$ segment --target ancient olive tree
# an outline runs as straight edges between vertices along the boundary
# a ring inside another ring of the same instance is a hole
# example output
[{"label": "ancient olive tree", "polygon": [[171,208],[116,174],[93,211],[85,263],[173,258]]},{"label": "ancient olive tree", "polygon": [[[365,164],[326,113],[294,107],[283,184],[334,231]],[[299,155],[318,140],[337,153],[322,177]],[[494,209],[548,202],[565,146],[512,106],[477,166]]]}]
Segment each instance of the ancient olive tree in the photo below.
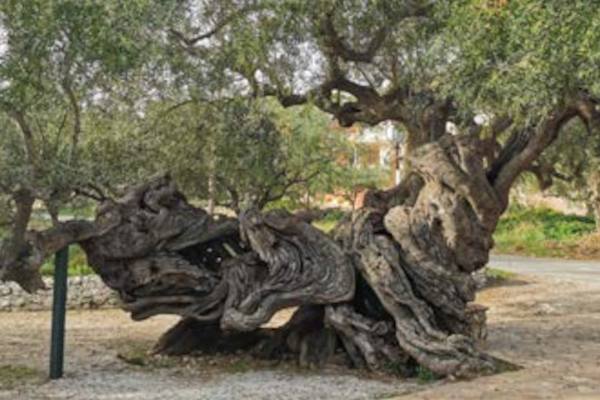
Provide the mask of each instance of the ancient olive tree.
[{"label": "ancient olive tree", "polygon": [[[275,97],[285,106],[311,103],[336,117],[343,126],[392,120],[406,129],[408,163],[403,183],[389,190],[369,193],[362,208],[340,224],[330,236],[318,230],[303,216],[274,211],[263,215],[255,207],[242,211],[237,219],[215,218],[188,203],[167,175],[136,187],[119,199],[100,204],[95,222],[70,221],[45,232],[31,233],[17,266],[3,264],[3,270],[19,268],[22,276],[34,276],[41,260],[67,243],[80,242],[90,262],[109,287],[115,289],[134,318],[141,319],[162,313],[178,314],[185,318],[162,338],[157,349],[172,353],[230,344],[255,345],[262,356],[299,355],[302,364],[319,365],[340,355],[356,366],[378,369],[393,365],[407,371],[419,364],[439,375],[468,376],[495,371],[496,361],[478,348],[477,342],[485,333],[485,311],[473,304],[476,288],[471,274],[487,264],[498,219],[507,207],[510,188],[520,174],[531,168],[569,120],[580,119],[594,131],[600,120],[597,109],[598,73],[595,63],[600,19],[596,2],[577,1],[567,9],[558,1],[529,0],[520,2],[458,1],[249,1],[184,2],[166,31],[171,44],[173,82],[211,86],[217,77],[221,93],[237,92],[254,97]],[[260,328],[280,309],[298,307],[288,325],[274,331]]]}]

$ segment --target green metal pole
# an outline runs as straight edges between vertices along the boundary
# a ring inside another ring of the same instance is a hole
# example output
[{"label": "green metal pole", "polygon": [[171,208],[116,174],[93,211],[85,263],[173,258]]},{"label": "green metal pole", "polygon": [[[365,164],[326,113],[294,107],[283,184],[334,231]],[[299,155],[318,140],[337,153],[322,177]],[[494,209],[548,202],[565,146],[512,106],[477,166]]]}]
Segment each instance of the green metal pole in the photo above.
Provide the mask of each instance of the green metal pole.
[{"label": "green metal pole", "polygon": [[64,354],[65,328],[68,268],[69,252],[69,248],[65,247],[57,252],[55,256],[54,284],[53,291],[52,329],[51,336],[50,371],[50,379],[58,379],[63,376]]}]

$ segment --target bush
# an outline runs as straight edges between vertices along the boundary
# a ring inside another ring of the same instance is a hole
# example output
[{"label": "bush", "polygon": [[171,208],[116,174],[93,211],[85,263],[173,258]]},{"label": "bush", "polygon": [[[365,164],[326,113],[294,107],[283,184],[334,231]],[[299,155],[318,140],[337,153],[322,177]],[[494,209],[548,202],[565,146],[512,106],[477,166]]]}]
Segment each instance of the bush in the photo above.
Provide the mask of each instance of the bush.
[{"label": "bush", "polygon": [[539,256],[579,258],[578,254],[579,241],[593,233],[595,229],[595,223],[593,218],[571,215],[566,215],[547,208],[528,208],[521,206],[511,206],[508,211],[501,219],[494,235],[496,252]]},{"label": "bush", "polygon": [[500,221],[496,232],[498,235],[509,234],[520,234],[538,239],[545,239],[562,240],[580,237],[592,233],[595,229],[595,223],[593,218],[573,215],[566,215],[550,209],[544,208],[535,208],[511,207],[508,212]]},{"label": "bush", "polygon": [[[68,276],[86,276],[95,274],[92,268],[88,265],[86,256],[82,249],[77,245],[70,246],[69,257]],[[54,256],[53,256],[43,264],[40,271],[43,276],[54,276]]]}]

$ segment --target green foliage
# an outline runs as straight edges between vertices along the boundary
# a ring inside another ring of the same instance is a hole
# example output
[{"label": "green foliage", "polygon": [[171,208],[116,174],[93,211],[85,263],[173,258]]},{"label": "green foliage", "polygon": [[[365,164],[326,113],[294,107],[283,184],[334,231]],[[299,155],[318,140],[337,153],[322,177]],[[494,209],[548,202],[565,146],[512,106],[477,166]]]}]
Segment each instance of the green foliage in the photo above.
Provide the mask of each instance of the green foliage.
[{"label": "green foliage", "polygon": [[417,365],[417,378],[420,382],[425,383],[429,383],[434,381],[438,379],[434,372],[433,372],[427,368],[421,365]]},{"label": "green foliage", "polygon": [[19,365],[6,365],[4,366],[0,366],[0,390],[11,390],[32,381],[40,380],[42,374],[38,371],[25,366]]},{"label": "green foliage", "polygon": [[543,155],[539,163],[541,165],[550,167],[547,173],[552,178],[552,187],[546,188],[547,192],[572,200],[586,204],[589,210],[594,211],[597,222],[600,216],[600,136],[591,131],[580,120],[566,125],[563,134],[559,136],[555,142]]},{"label": "green foliage", "polygon": [[[129,170],[146,171],[150,169],[170,171],[187,194],[196,198],[209,199],[209,180],[214,179],[216,190],[215,201],[236,210],[252,203],[262,208],[275,201],[289,209],[301,208],[308,197],[334,190],[340,177],[336,158],[346,144],[343,137],[338,133],[331,130],[330,119],[311,105],[284,111],[280,105],[270,101],[250,101],[239,97],[210,103],[192,101],[158,120],[151,130],[145,132],[143,138],[131,139],[140,149],[145,161],[150,153],[150,163],[144,163],[140,156],[133,155],[128,159],[138,166]],[[161,116],[163,108],[156,104],[156,110],[149,108],[154,115]],[[107,145],[113,145],[113,140],[107,135]]]},{"label": "green foliage", "polygon": [[333,209],[331,210],[327,210],[326,214],[322,221],[327,222],[339,222],[340,220],[348,215],[348,213],[340,209]]},{"label": "green foliage", "polygon": [[523,121],[534,120],[556,105],[560,104],[584,88],[594,95],[600,94],[600,72],[597,67],[600,51],[600,5],[597,1],[581,0],[572,1],[567,4],[560,0],[533,0],[509,1],[502,6],[493,6],[486,0],[437,1],[438,16],[445,21],[444,38],[451,61],[444,84],[463,107],[499,114],[507,114]]},{"label": "green foliage", "polygon": [[[64,1],[7,0],[0,3],[0,23],[2,30],[0,105],[0,236],[6,236],[14,207],[14,193],[26,187],[44,202],[70,203],[74,194],[94,188],[113,196],[123,186],[144,180],[158,172],[170,169],[185,192],[201,201],[213,196],[217,202],[237,209],[255,202],[264,208],[273,202],[291,209],[311,206],[310,201],[324,193],[344,193],[351,201],[359,189],[387,186],[390,173],[380,168],[357,168],[352,162],[357,148],[331,129],[331,120],[315,106],[334,111],[354,96],[340,88],[318,104],[318,87],[333,69],[382,94],[406,94],[406,106],[417,115],[438,96],[450,96],[462,114],[512,115],[519,124],[534,122],[545,112],[583,90],[592,95],[600,95],[600,3],[596,1],[529,0],[509,1],[502,7],[492,7],[487,0],[435,1],[433,16],[403,19],[407,0],[298,1],[240,0],[158,2],[147,0]],[[563,174],[577,178],[556,188],[563,193],[581,192],[580,198],[592,196],[585,188],[595,186],[600,150],[597,139],[581,126],[566,130],[545,160]],[[547,213],[530,220],[524,215],[502,219],[496,236],[499,248],[506,244],[517,246],[515,236],[527,243],[574,239],[590,231],[589,221],[565,221]],[[331,15],[331,23],[348,49],[365,50],[384,26],[386,35],[376,56],[370,62],[345,62],[335,66],[328,62],[321,16]],[[271,101],[248,101],[266,91],[305,94],[314,104],[285,110]],[[191,44],[184,39],[212,30],[214,35]],[[216,193],[209,193],[209,181],[215,183]],[[330,227],[335,221],[321,221]]]},{"label": "green foliage", "polygon": [[[82,249],[79,246],[75,245],[70,247],[68,270],[68,276],[86,276],[95,274],[94,270],[88,265],[86,256]],[[53,276],[55,268],[54,265],[54,256],[51,256],[42,266],[40,271],[43,276]]]},{"label": "green foliage", "polygon": [[487,268],[485,271],[487,278],[493,282],[501,282],[510,280],[514,278],[515,274],[511,272],[495,268]]},{"label": "green foliage", "polygon": [[[3,236],[20,235],[24,232],[11,232],[15,203],[22,193],[41,201],[53,211],[73,199],[74,194],[80,194],[91,186],[102,189],[106,182],[105,173],[97,173],[82,147],[90,143],[89,138],[98,132],[98,120],[108,109],[112,121],[118,114],[114,111],[129,108],[131,114],[135,115],[140,89],[136,84],[145,72],[146,58],[160,46],[160,33],[152,28],[160,21],[164,21],[173,7],[145,0],[92,2],[88,1],[75,1],[7,0],[0,3],[0,128],[2,135],[0,142],[0,201],[0,222]],[[119,158],[124,159],[123,148],[118,148]],[[5,207],[4,197],[9,198],[9,205]],[[89,153],[103,149],[88,149]],[[110,157],[106,151],[101,156]]]},{"label": "green foliage", "polygon": [[299,206],[297,201],[293,199],[288,197],[284,197],[283,199],[271,202],[266,205],[263,210],[266,212],[279,209],[284,210],[289,212],[293,212],[299,209]]}]

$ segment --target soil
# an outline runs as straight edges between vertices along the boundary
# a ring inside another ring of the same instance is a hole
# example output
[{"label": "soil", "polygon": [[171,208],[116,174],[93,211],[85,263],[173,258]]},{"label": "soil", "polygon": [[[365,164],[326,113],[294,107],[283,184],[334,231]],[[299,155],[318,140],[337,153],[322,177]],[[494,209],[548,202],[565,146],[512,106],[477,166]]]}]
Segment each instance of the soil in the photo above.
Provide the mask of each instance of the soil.
[{"label": "soil", "polygon": [[[243,356],[188,358],[171,358],[151,357],[146,354],[161,333],[177,321],[176,317],[163,316],[142,322],[133,322],[121,310],[73,311],[67,315],[66,379],[55,382],[46,382],[49,347],[50,313],[0,313],[0,399],[84,399],[150,399],[154,398],[187,399],[312,399],[508,399],[600,399],[600,287],[553,280],[518,276],[506,284],[485,289],[479,294],[478,302],[490,307],[487,350],[495,356],[521,366],[521,370],[465,381],[441,381],[425,383],[414,381],[392,381],[383,377],[353,373],[347,370],[303,371],[290,364],[276,365],[256,362]],[[13,370],[19,375],[8,380],[4,375]],[[282,323],[289,314],[283,313],[275,323]]]},{"label": "soil", "polygon": [[521,366],[521,370],[476,379],[472,381],[452,382],[413,394],[394,398],[398,400],[437,400],[504,399],[508,400],[551,399],[600,399],[600,286],[588,286],[577,283],[520,276],[509,285],[485,289],[478,295],[478,302],[490,307],[488,314],[489,324],[488,351],[493,355]]},{"label": "soil", "polygon": [[[141,322],[131,321],[125,312],[118,310],[98,310],[94,311],[72,311],[68,313],[65,358],[65,379],[47,381],[49,349],[50,312],[24,312],[0,313],[0,400],[23,400],[61,399],[102,400],[116,399],[139,400],[313,400],[320,399],[353,400],[383,399],[420,389],[423,385],[416,380],[403,380],[335,367],[314,371],[301,369],[291,362],[276,363],[256,360],[243,354],[190,357],[162,357],[149,354],[153,345],[164,332],[178,321],[178,317],[160,316]],[[285,323],[291,315],[291,310],[276,315],[269,325],[275,326]]]}]

